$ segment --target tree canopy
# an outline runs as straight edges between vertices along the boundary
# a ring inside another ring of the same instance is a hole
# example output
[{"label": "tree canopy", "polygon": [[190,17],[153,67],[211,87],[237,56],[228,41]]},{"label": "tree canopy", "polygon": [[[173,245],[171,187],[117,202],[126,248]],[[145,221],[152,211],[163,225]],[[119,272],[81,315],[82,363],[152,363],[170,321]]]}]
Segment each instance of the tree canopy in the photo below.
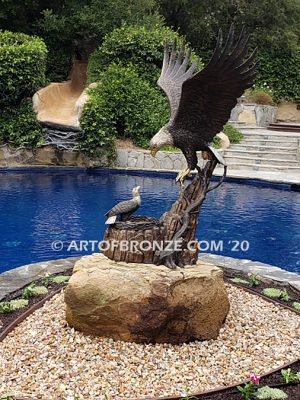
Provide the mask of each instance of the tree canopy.
[{"label": "tree canopy", "polygon": [[300,24],[300,0],[217,0],[213,1],[209,0],[158,0],[161,12],[168,24],[179,30],[181,34],[185,34],[196,49],[209,49],[213,47],[217,30],[221,27],[225,32],[233,21],[239,29],[243,24],[249,33],[251,33],[251,42],[252,46],[259,46],[260,49],[267,49],[270,51],[276,51],[284,49],[295,50],[299,44]]}]

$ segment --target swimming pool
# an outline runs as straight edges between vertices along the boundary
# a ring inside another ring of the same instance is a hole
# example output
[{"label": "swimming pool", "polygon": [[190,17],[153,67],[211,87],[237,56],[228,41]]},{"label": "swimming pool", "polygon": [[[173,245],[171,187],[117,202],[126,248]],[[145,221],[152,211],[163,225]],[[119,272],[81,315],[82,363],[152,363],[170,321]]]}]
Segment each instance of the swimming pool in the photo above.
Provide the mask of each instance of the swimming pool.
[{"label": "swimming pool", "polygon": [[[11,171],[5,170],[0,172],[0,272],[25,264],[46,260],[63,258],[80,254],[84,255],[92,253],[92,241],[101,241],[105,229],[104,213],[116,203],[131,197],[131,189],[138,184],[142,188],[142,204],[138,213],[154,217],[158,217],[170,207],[177,197],[179,188],[174,181],[174,176],[137,174],[104,170],[56,169]],[[239,258],[245,258],[272,264],[288,270],[300,273],[300,193],[276,188],[228,182],[208,194],[201,213],[196,236],[201,242],[201,251]],[[62,242],[63,248],[56,251],[51,248],[54,241]],[[88,241],[88,246],[80,251],[80,241]],[[71,243],[75,244],[68,252]]]}]

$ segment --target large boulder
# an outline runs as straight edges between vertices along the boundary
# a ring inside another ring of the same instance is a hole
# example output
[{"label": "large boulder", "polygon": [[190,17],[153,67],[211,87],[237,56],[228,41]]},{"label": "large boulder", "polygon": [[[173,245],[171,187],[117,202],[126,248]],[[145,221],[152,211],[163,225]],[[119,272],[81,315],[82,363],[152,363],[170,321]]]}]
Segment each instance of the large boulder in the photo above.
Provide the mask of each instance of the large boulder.
[{"label": "large boulder", "polygon": [[70,326],[88,334],[111,338],[118,340],[139,342],[180,343],[193,340],[216,339],[229,310],[229,302],[224,283],[222,270],[213,265],[205,263],[199,261],[196,266],[188,266],[183,269],[171,270],[165,267],[146,264],[118,263],[107,258],[101,254],[95,254],[88,256],[82,257],[75,265],[73,274],[65,291],[66,317]]}]

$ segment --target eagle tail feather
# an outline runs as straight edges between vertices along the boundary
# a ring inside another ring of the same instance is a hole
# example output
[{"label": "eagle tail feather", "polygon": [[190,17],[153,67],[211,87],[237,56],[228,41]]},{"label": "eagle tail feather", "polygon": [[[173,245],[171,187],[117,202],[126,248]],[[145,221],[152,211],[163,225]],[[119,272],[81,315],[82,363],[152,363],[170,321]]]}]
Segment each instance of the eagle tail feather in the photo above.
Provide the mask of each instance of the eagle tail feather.
[{"label": "eagle tail feather", "polygon": [[106,220],[105,224],[110,225],[115,223],[117,218],[117,216],[115,215],[110,217]]},{"label": "eagle tail feather", "polygon": [[226,165],[226,163],[223,157],[220,152],[217,151],[213,146],[209,145],[208,146],[209,150],[211,151],[220,164],[225,165]]}]

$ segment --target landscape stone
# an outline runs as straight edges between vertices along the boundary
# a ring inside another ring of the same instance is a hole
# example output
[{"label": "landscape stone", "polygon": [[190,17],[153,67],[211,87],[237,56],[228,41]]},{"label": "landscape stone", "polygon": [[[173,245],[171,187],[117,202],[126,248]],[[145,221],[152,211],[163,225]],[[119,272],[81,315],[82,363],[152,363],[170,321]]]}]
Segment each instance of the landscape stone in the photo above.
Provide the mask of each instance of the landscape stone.
[{"label": "landscape stone", "polygon": [[118,340],[139,342],[176,343],[187,342],[193,340],[205,340],[216,339],[229,310],[229,301],[224,283],[222,270],[211,264],[199,262],[194,266],[188,266],[183,269],[171,270],[163,266],[158,266],[147,264],[118,263],[107,258],[102,254],[94,254],[89,256],[82,257],[75,265],[73,274],[65,291],[66,317],[70,326],[86,333]]}]

